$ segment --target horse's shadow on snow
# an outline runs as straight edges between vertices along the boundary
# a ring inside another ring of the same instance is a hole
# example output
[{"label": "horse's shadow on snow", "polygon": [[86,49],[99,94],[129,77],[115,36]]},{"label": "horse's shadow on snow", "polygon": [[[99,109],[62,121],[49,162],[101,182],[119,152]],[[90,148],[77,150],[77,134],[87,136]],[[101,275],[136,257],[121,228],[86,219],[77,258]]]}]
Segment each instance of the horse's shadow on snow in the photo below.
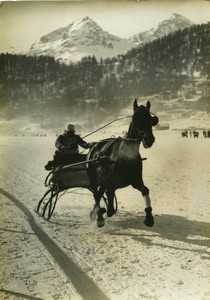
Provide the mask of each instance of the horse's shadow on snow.
[{"label": "horse's shadow on snow", "polygon": [[[130,236],[135,240],[144,244],[148,246],[157,246],[166,248],[167,247],[177,249],[183,249],[204,254],[203,255],[202,259],[210,259],[209,253],[206,249],[202,249],[198,246],[206,247],[210,247],[210,223],[188,220],[187,218],[179,216],[164,214],[154,216],[155,222],[154,227],[147,227],[143,225],[144,220],[144,216],[135,216],[128,212],[121,212],[116,218],[112,223],[112,229],[110,232],[111,235],[117,235]],[[167,240],[173,241],[177,243],[171,243],[163,242]],[[189,245],[195,245],[199,247],[189,247]],[[182,245],[176,242],[182,242]]]}]

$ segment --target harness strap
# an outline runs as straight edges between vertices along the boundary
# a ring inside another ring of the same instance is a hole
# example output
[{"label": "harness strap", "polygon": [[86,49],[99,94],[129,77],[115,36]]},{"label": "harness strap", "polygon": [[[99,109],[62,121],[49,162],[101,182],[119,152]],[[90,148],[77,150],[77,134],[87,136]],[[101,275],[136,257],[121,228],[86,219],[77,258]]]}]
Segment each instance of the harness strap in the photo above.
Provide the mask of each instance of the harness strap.
[{"label": "harness strap", "polygon": [[102,148],[100,152],[100,157],[101,155],[104,156],[107,150],[118,140],[119,140],[119,138],[116,138],[108,140],[107,144],[106,142],[105,144]]},{"label": "harness strap", "polygon": [[105,159],[106,157],[106,152],[110,147],[113,144],[118,140],[120,139],[118,138],[111,138],[107,139],[101,140],[100,141],[95,143],[93,147],[92,147],[87,155],[87,160],[89,160],[93,159],[92,153],[93,154],[94,152],[95,146],[96,148],[98,144],[100,144],[104,143],[104,146],[103,144],[101,151],[100,149],[100,154],[98,156],[99,160],[101,158]]}]

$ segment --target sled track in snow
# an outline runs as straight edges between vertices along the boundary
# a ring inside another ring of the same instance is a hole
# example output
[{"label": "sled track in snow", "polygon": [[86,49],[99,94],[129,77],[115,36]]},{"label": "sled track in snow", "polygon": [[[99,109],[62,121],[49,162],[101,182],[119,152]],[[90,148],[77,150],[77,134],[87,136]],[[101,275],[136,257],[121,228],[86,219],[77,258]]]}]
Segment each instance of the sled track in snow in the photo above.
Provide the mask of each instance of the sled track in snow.
[{"label": "sled track in snow", "polygon": [[28,219],[28,222],[36,236],[56,262],[60,268],[69,279],[74,286],[77,291],[83,299],[92,300],[94,299],[107,300],[109,299],[99,288],[80,268],[72,259],[68,257],[64,251],[51,239],[48,235],[36,222],[33,216],[27,207],[19,200],[6,191],[0,187],[0,193],[6,197],[16,205],[25,215]]}]

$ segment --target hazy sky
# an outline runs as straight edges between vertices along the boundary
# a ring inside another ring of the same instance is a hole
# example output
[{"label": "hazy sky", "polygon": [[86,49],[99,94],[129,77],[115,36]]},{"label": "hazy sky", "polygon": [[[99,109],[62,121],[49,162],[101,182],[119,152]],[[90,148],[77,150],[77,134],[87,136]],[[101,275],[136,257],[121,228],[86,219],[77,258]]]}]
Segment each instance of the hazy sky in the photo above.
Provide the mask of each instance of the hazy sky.
[{"label": "hazy sky", "polygon": [[0,53],[5,52],[15,53],[22,51],[27,51],[33,43],[38,41],[42,35],[46,34],[60,27],[64,27],[70,24],[74,20],[89,16],[105,30],[115,35],[122,37],[128,37],[140,32],[156,26],[161,21],[169,17],[174,13],[178,13],[188,18],[196,23],[205,23],[210,21],[210,1],[204,0],[152,0],[108,1],[68,1],[64,2],[60,1],[45,1],[3,2],[0,6]]}]

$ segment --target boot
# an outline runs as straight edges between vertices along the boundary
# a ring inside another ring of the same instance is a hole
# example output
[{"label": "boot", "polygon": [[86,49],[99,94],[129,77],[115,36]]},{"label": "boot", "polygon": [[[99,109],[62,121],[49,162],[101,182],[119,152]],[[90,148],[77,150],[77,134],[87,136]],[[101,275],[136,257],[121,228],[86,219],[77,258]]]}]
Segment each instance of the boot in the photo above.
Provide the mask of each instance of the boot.
[{"label": "boot", "polygon": [[45,165],[45,169],[48,171],[52,170],[54,166],[54,162],[52,161],[48,161],[47,165]]}]

